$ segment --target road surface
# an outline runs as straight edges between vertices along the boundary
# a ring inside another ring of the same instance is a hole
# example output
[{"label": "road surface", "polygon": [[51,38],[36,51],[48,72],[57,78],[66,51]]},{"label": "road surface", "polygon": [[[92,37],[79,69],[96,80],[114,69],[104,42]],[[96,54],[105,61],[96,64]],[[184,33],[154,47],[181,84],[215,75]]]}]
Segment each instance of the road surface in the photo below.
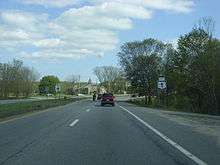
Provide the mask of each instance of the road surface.
[{"label": "road surface", "polygon": [[108,106],[102,107],[97,103],[88,100],[84,100],[64,106],[50,109],[46,111],[34,114],[0,123],[0,165],[94,165],[134,165],[153,164],[157,165],[204,164],[209,164],[218,165],[220,161],[220,148],[215,139],[195,132],[188,127],[169,120],[153,113],[148,112],[146,108],[137,107],[124,102],[120,102],[114,107]]}]

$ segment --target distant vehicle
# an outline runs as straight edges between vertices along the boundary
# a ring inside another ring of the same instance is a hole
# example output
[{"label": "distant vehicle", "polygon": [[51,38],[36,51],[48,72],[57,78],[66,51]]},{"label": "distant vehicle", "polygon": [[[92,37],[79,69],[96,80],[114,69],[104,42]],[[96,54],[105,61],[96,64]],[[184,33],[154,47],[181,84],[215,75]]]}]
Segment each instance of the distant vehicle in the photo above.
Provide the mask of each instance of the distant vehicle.
[{"label": "distant vehicle", "polygon": [[46,94],[46,96],[51,97],[49,96],[53,96],[53,94]]},{"label": "distant vehicle", "polygon": [[102,98],[102,94],[98,94],[97,99],[97,100],[101,100]]},{"label": "distant vehicle", "polygon": [[86,96],[83,94],[77,94],[77,96],[84,96],[82,97]]},{"label": "distant vehicle", "polygon": [[135,97],[142,97],[146,95],[143,93],[135,93],[130,96],[132,97],[134,98]]},{"label": "distant vehicle", "polygon": [[131,97],[137,97],[138,94],[132,94]]},{"label": "distant vehicle", "polygon": [[145,93],[138,93],[138,97],[142,97],[145,96]]},{"label": "distant vehicle", "polygon": [[109,104],[113,106],[115,106],[115,96],[114,98],[113,94],[109,93],[106,93],[102,95],[101,102],[101,106],[103,106],[107,104]]}]

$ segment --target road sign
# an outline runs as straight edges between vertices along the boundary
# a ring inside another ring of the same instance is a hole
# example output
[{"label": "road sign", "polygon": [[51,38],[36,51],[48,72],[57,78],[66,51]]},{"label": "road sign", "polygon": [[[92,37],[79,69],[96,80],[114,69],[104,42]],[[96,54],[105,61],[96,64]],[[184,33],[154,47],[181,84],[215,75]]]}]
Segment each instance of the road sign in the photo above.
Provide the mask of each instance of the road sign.
[{"label": "road sign", "polygon": [[165,81],[158,81],[158,88],[161,89],[166,89],[167,86]]},{"label": "road sign", "polygon": [[165,77],[164,76],[160,76],[159,79],[160,82],[165,82]]},{"label": "road sign", "polygon": [[56,85],[55,88],[56,93],[61,91],[61,89],[60,85]]},{"label": "road sign", "polygon": [[165,77],[161,75],[159,78],[158,83],[158,89],[161,89],[162,90],[167,88]]}]

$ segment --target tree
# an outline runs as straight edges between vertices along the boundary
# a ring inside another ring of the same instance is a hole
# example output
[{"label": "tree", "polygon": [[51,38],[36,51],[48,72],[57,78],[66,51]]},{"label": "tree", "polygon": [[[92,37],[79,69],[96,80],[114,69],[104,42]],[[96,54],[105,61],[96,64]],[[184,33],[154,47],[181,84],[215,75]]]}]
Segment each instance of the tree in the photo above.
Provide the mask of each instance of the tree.
[{"label": "tree", "polygon": [[137,42],[130,42],[123,44],[120,51],[118,54],[119,60],[122,67],[126,75],[126,78],[130,81],[132,86],[135,87],[136,91],[139,92],[144,93],[146,99],[146,103],[151,104],[152,101],[151,98],[156,92],[156,83],[159,76],[163,71],[163,69],[162,62],[166,54],[171,48],[170,44],[165,44],[160,41],[153,39],[150,38],[143,41]]},{"label": "tree", "polygon": [[1,97],[6,98],[9,96],[10,92],[10,76],[11,78],[10,72],[10,68],[11,68],[9,64],[2,63],[1,65],[0,63],[0,91]]},{"label": "tree", "polygon": [[30,68],[24,66],[22,61],[18,60],[14,60],[10,63],[4,63],[0,64],[0,97],[8,98],[7,97],[11,96],[9,95],[18,97],[20,96],[24,96],[28,97],[33,91],[33,84],[37,79],[38,75],[36,71],[32,68],[31,70]]},{"label": "tree", "polygon": [[96,75],[98,79],[102,86],[103,85],[109,92],[111,92],[109,91],[114,92],[114,91],[113,87],[114,88],[115,83],[114,81],[120,77],[121,77],[122,72],[121,71],[119,68],[111,66],[100,66],[102,67],[97,67],[93,70],[95,75]]},{"label": "tree", "polygon": [[41,94],[45,94],[49,93],[54,94],[56,93],[55,86],[59,83],[60,83],[59,79],[55,76],[51,75],[52,76],[45,76],[40,80],[39,89],[39,90]]},{"label": "tree", "polygon": [[112,91],[116,94],[124,94],[124,92],[127,92],[127,88],[126,84],[127,86],[127,81],[125,77],[123,76],[121,76],[117,78],[111,83],[113,84],[112,87]]},{"label": "tree", "polygon": [[135,92],[145,92],[146,99],[146,103],[151,102],[151,96],[155,94],[156,88],[156,82],[159,74],[165,75],[167,83],[167,92],[169,100],[169,104],[178,108],[183,108],[195,112],[215,114],[220,114],[220,76],[219,72],[220,68],[220,43],[219,39],[213,37],[214,33],[214,21],[209,18],[203,18],[190,32],[180,37],[178,41],[178,45],[175,50],[172,45],[161,43],[163,42],[153,39],[149,39],[142,41],[129,42],[122,45],[121,49],[118,55],[120,63],[126,75],[126,77],[131,83],[131,89],[135,90]]},{"label": "tree", "polygon": [[34,91],[34,84],[32,83],[36,82],[39,76],[39,75],[32,67],[31,69],[27,67],[23,67],[22,72],[23,82],[21,86],[23,95],[27,97]]},{"label": "tree", "polygon": [[167,66],[166,71],[169,83],[173,84],[173,89],[177,95],[182,96],[182,100],[184,98],[188,99],[190,107],[194,112],[213,113],[217,113],[218,106],[218,99],[217,95],[218,91],[217,86],[217,81],[218,77],[217,70],[218,65],[220,64],[218,60],[219,58],[217,54],[219,53],[219,42],[217,39],[213,39],[209,34],[213,34],[209,31],[199,28],[194,28],[192,31],[185,35],[180,37],[176,54],[173,56],[169,56],[167,62]]}]

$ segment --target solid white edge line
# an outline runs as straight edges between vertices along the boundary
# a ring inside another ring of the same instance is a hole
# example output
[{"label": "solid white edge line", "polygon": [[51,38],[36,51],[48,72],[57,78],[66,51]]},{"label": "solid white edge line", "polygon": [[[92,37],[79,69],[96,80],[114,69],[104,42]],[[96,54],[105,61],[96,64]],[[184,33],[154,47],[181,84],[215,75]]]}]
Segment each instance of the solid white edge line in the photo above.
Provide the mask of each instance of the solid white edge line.
[{"label": "solid white edge line", "polygon": [[78,123],[79,121],[79,119],[74,120],[69,126],[72,127]]},{"label": "solid white edge line", "polygon": [[199,165],[207,165],[207,163],[203,161],[191,153],[175,142],[166,136],[150,125],[134,114],[125,108],[119,105],[120,109],[121,108],[125,111],[131,115],[144,125],[150,129],[156,134],[166,141],[168,143],[173,146],[173,147],[177,149],[187,157],[189,158]]}]

